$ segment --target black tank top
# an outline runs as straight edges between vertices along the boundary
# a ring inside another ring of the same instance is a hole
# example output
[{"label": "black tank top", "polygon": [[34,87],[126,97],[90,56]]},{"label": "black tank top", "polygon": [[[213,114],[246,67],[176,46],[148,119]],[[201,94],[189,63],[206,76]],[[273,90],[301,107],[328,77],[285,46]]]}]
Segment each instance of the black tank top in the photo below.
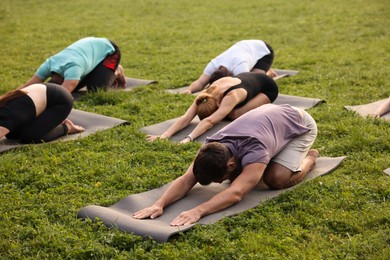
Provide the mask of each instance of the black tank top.
[{"label": "black tank top", "polygon": [[243,106],[247,103],[253,98],[260,93],[263,93],[270,99],[271,103],[276,99],[278,92],[278,88],[276,82],[270,77],[263,73],[245,72],[234,76],[234,78],[239,78],[241,81],[241,83],[231,87],[224,92],[223,96],[225,96],[231,91],[235,89],[243,88],[247,92],[247,96],[245,100],[235,106],[236,109]]}]

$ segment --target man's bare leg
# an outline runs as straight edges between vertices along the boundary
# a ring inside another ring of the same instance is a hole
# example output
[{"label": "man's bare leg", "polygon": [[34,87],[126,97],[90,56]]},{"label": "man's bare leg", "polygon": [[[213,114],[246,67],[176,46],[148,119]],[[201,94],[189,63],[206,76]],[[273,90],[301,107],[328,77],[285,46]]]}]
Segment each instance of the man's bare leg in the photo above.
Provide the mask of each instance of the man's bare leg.
[{"label": "man's bare leg", "polygon": [[284,189],[295,185],[299,183],[304,179],[308,172],[309,172],[314,168],[316,160],[319,156],[319,152],[315,149],[311,149],[307,154],[301,164],[301,171],[297,172],[294,172],[287,168],[277,163],[271,162],[267,167],[262,179],[264,180],[264,183],[272,189],[276,190],[280,189]]},{"label": "man's bare leg", "polygon": [[319,156],[319,152],[315,149],[311,149],[307,154],[307,155],[304,159],[301,164],[301,171],[299,172],[293,173],[290,179],[290,182],[287,183],[285,187],[286,188],[296,185],[296,184],[301,182],[305,177],[315,166],[316,161]]}]

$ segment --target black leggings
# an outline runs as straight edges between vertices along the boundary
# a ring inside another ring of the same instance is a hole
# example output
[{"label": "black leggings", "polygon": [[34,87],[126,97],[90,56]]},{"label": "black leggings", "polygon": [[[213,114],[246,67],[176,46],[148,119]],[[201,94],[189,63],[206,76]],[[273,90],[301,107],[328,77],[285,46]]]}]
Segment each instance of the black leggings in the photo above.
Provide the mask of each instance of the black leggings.
[{"label": "black leggings", "polygon": [[267,55],[258,60],[254,67],[254,68],[263,70],[263,71],[267,72],[271,67],[273,63],[274,57],[274,52],[272,47],[266,43],[265,43],[270,52],[271,53]]},{"label": "black leggings", "polygon": [[[116,79],[115,72],[116,69],[120,63],[121,55],[119,48],[116,44],[110,41],[114,48],[115,48],[115,52],[113,54],[109,55],[100,63],[88,74],[79,82],[74,91],[76,91],[86,86],[89,91],[96,91],[100,89],[105,90],[113,84]],[[105,65],[109,59],[109,62],[114,62],[114,65],[110,68]]]},{"label": "black leggings", "polygon": [[[10,139],[15,139],[25,143],[34,143],[51,141],[67,133],[67,128],[61,124],[68,116],[72,108],[73,102],[73,98],[69,92],[64,87],[51,83],[44,83],[47,87],[46,98],[47,96],[47,105],[44,111],[36,118],[36,109],[34,103],[28,95],[13,99],[0,109],[0,118],[6,120],[0,121],[0,124],[11,131],[5,136]],[[8,118],[4,117],[4,115],[8,115]],[[7,120],[9,122],[3,122]]]}]

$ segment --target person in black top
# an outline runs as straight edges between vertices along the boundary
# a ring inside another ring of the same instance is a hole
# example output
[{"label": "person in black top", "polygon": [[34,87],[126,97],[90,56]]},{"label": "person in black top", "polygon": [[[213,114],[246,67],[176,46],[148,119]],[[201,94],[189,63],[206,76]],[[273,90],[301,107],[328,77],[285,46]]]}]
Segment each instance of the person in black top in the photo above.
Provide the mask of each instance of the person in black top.
[{"label": "person in black top", "polygon": [[233,77],[224,77],[216,81],[207,89],[197,96],[195,100],[183,116],[178,119],[172,126],[161,135],[149,135],[147,140],[152,141],[159,139],[164,139],[169,138],[176,133],[190,124],[190,123],[197,114],[201,121],[191,133],[179,143],[184,143],[191,142],[211,128],[217,123],[226,118],[233,120],[239,117],[248,111],[268,103],[272,103],[278,96],[278,87],[275,81],[270,77],[265,74],[252,72],[248,72],[239,74]]}]

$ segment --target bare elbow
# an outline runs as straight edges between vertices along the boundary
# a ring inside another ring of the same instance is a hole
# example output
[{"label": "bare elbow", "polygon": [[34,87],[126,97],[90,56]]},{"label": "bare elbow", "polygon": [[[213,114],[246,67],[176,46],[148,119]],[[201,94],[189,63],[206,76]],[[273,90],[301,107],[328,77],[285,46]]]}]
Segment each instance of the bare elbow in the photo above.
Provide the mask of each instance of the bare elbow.
[{"label": "bare elbow", "polygon": [[235,204],[239,203],[242,199],[243,198],[239,196],[235,196],[235,200],[232,202]]},{"label": "bare elbow", "polygon": [[232,199],[232,203],[235,204],[239,203],[242,199],[243,199],[244,195],[242,192],[236,191],[233,194]]},{"label": "bare elbow", "polygon": [[205,128],[210,129],[217,123],[215,122],[208,117],[208,118],[203,119],[203,124],[207,127]]}]

